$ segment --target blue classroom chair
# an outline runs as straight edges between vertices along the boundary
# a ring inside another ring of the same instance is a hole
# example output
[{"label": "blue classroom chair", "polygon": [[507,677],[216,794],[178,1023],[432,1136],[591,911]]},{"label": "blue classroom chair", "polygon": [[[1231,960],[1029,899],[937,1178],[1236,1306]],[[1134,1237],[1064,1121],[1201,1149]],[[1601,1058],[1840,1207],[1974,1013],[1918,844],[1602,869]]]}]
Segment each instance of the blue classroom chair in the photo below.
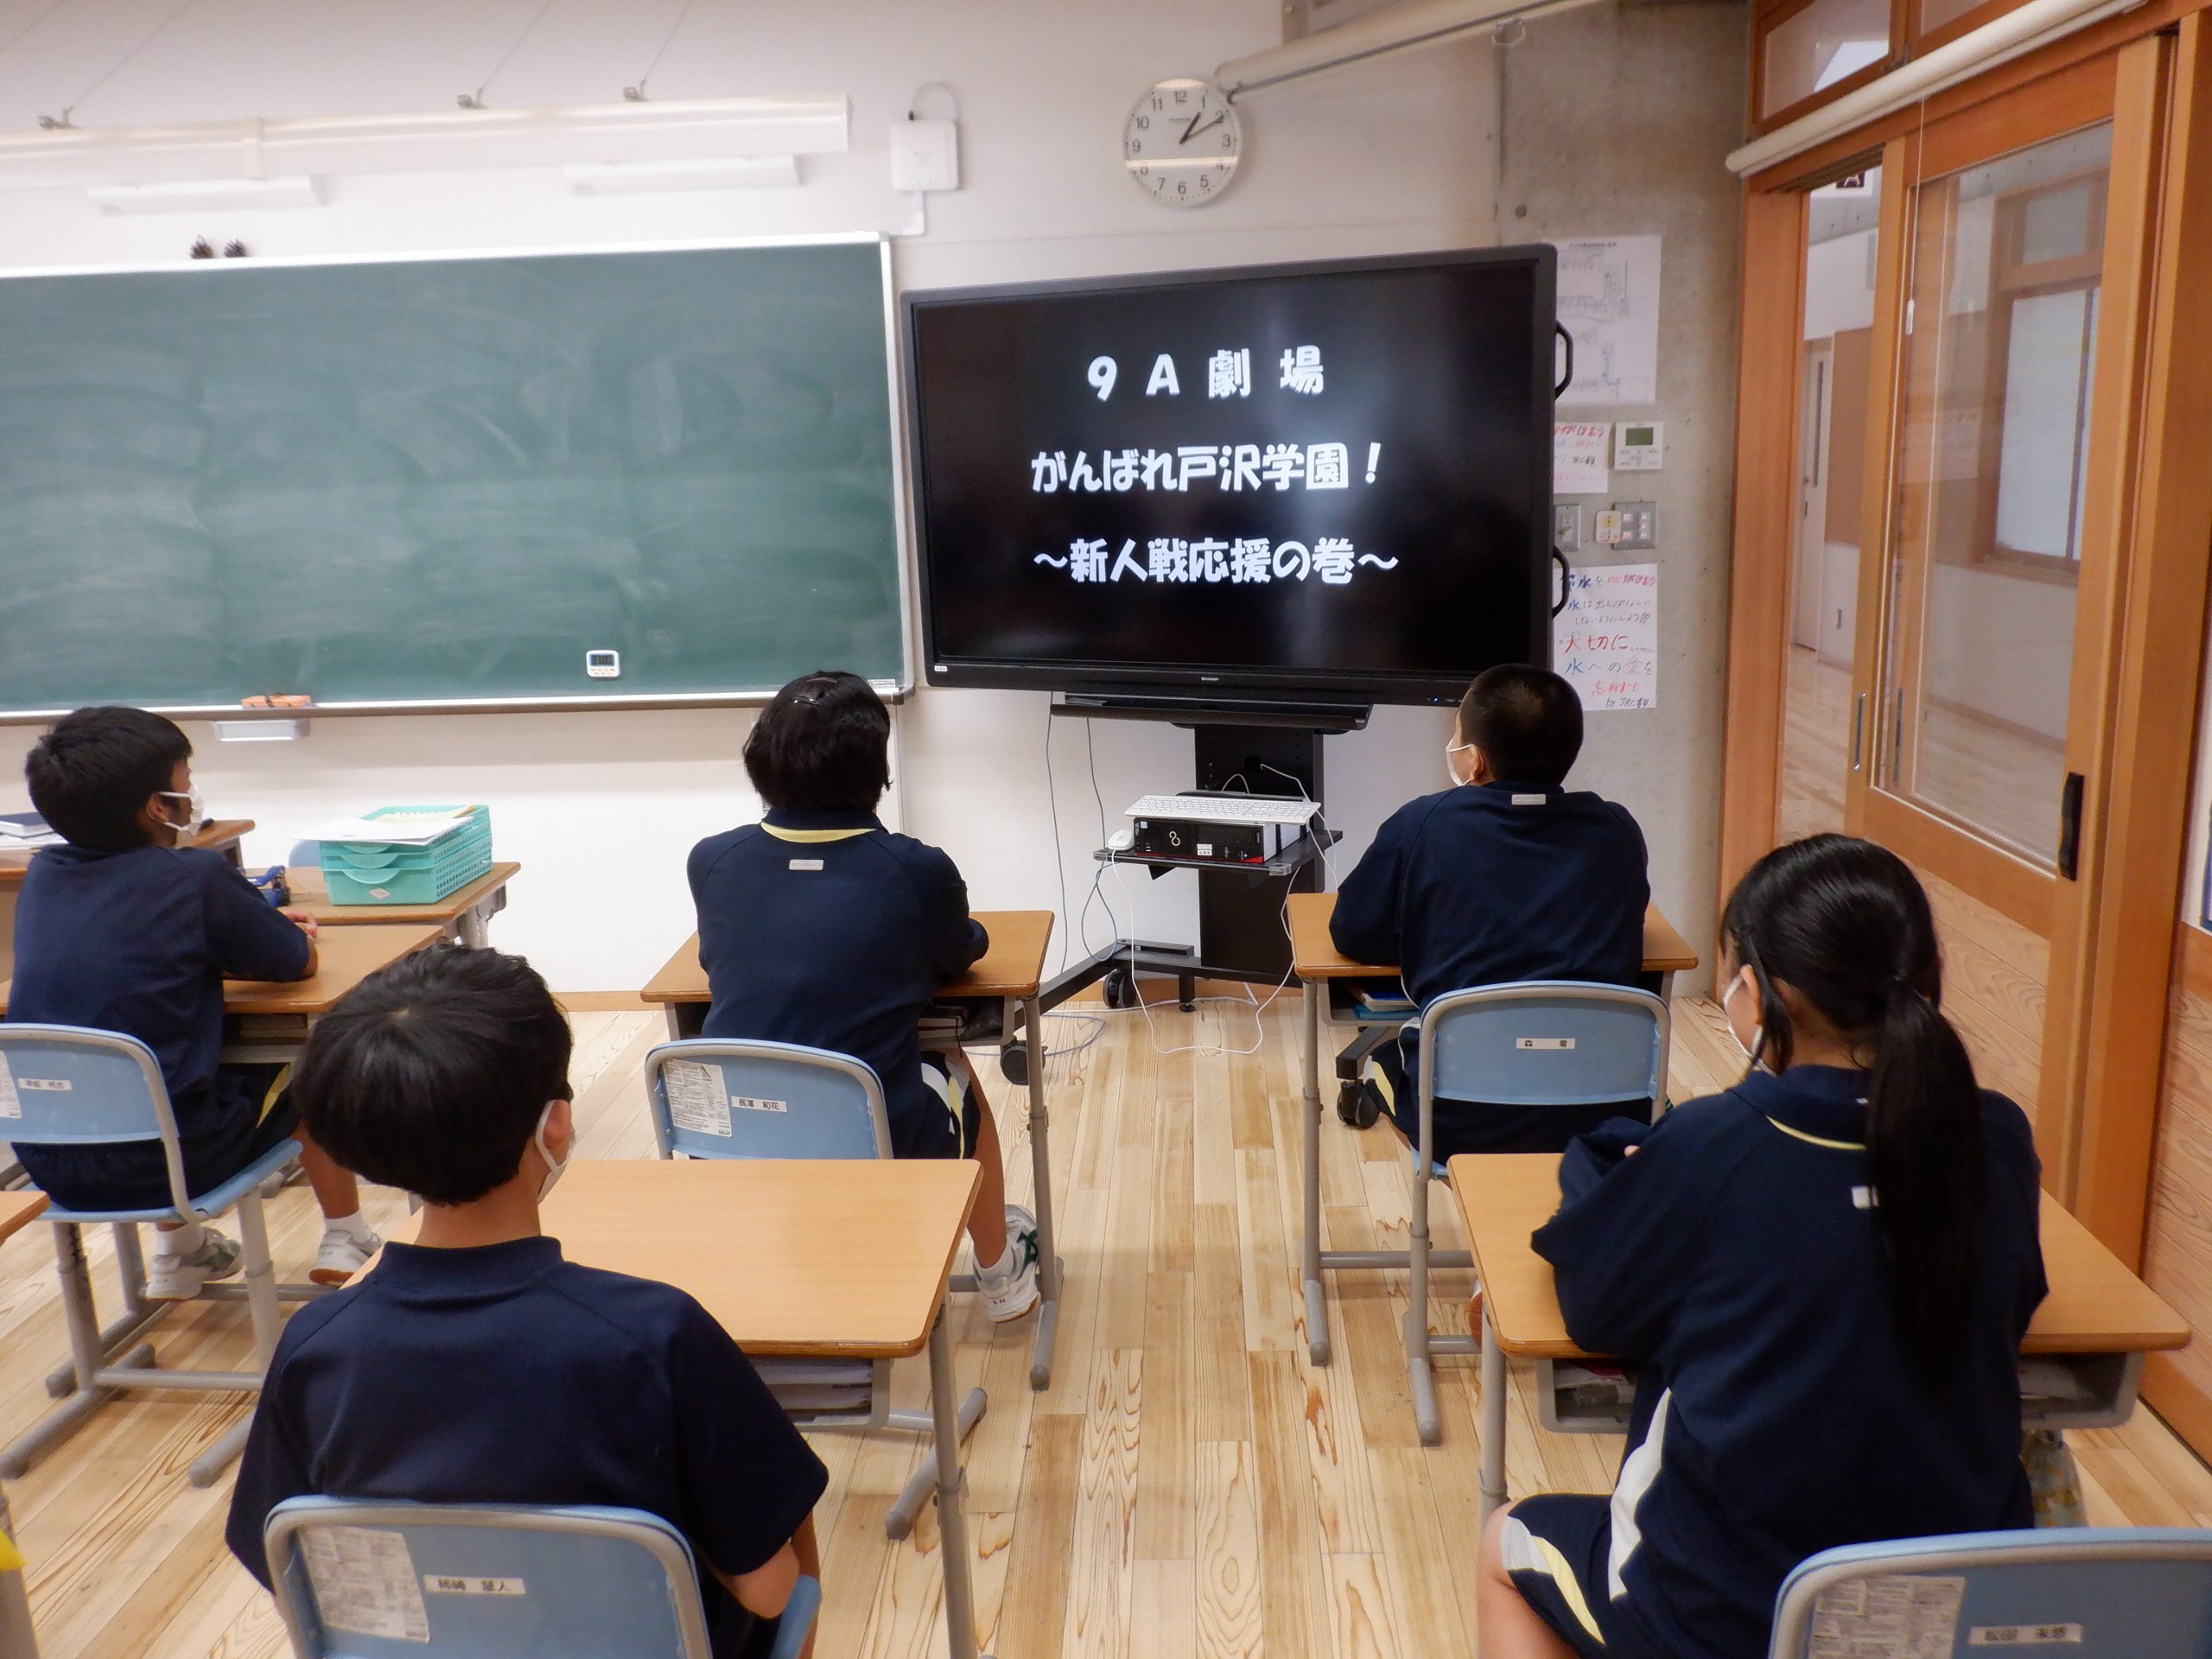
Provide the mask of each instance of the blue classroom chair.
[{"label": "blue classroom chair", "polygon": [[[274,1596],[296,1659],[711,1659],[695,1560],[684,1536],[660,1516],[623,1508],[423,1504],[313,1497],[287,1500],[270,1512],[263,1534]],[[781,1619],[770,1659],[798,1659],[820,1605],[819,1582],[802,1575]]]},{"label": "blue classroom chair", "polygon": [[[880,1080],[865,1062],[833,1051],[772,1041],[690,1038],[658,1045],[645,1058],[649,1111],[659,1156],[716,1159],[876,1160],[893,1156]],[[862,1432],[884,1427],[933,1437],[934,1421],[929,1412],[894,1409],[891,1402],[892,1361],[760,1357],[754,1369],[802,1430]],[[885,1516],[887,1536],[903,1540],[935,1486],[937,1459],[932,1446]],[[958,1431],[963,1440],[986,1409],[987,1395],[976,1387],[958,1404]]]},{"label": "blue classroom chair", "polygon": [[[0,1023],[0,1053],[18,1114],[7,1121],[10,1141],[36,1145],[97,1146],[159,1141],[165,1154],[172,1202],[167,1205],[130,1211],[72,1211],[51,1205],[43,1217],[54,1228],[62,1302],[71,1350],[70,1366],[48,1382],[63,1401],[0,1453],[0,1477],[19,1478],[41,1453],[121,1389],[257,1392],[280,1335],[279,1297],[306,1298],[313,1287],[277,1286],[271,1264],[260,1188],[297,1159],[298,1144],[288,1140],[211,1192],[189,1193],[172,1108],[156,1059],[147,1046],[126,1035],[73,1027]],[[212,1221],[235,1208],[239,1215],[244,1284],[211,1284],[200,1292],[203,1299],[248,1302],[256,1356],[251,1372],[156,1370],[151,1344],[136,1340],[171,1304],[147,1300],[137,1225],[170,1220]],[[125,1313],[105,1330],[99,1321],[80,1228],[100,1223],[112,1225]],[[210,1485],[242,1448],[250,1422],[241,1421],[190,1466],[195,1486]]]},{"label": "blue classroom chair", "polygon": [[1998,1649],[2025,1649],[2075,1659],[2202,1659],[2212,1653],[2212,1532],[2191,1529],[2080,1528],[1977,1533],[1880,1542],[1830,1549],[1800,1564],[1779,1593],[1769,1659],[1810,1659],[1817,1637],[1826,1650],[1853,1651],[1847,1640],[1878,1618],[1886,1619],[1887,1646],[1874,1642],[1869,1651],[1969,1656]]},{"label": "blue classroom chair", "polygon": [[1446,1178],[1446,1170],[1434,1160],[1433,1103],[1438,1096],[1521,1107],[1575,1107],[1637,1098],[1661,1099],[1669,1035],[1669,1011],[1663,1001],[1649,992],[1588,982],[1519,982],[1449,992],[1433,1000],[1419,1019],[1418,1137],[1412,1167],[1409,1308],[1404,1320],[1405,1346],[1420,1440],[1425,1446],[1439,1444],[1440,1429],[1431,1361],[1436,1355],[1472,1355],[1479,1351],[1476,1336],[1435,1336],[1428,1329],[1428,1276],[1431,1265],[1469,1266],[1467,1252],[1431,1253],[1428,1214],[1429,1182]]}]

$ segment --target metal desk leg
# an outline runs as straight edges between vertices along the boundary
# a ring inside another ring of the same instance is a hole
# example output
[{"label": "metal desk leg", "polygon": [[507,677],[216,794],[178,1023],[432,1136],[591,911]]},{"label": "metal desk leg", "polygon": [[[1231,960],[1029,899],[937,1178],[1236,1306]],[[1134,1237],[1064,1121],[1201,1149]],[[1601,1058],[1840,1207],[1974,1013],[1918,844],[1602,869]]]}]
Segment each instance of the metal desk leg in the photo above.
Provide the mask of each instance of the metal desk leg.
[{"label": "metal desk leg", "polygon": [[1033,1161],[1033,1208],[1038,1230],[1039,1303],[1029,1376],[1033,1390],[1049,1387],[1065,1266],[1058,1256],[1053,1218],[1048,1116],[1045,1084],[1046,1050],[1042,1032],[1041,996],[1033,994],[1024,1001],[1026,1033],[1028,1051],[1029,1133]]},{"label": "metal desk leg", "polygon": [[[31,1621],[22,1573],[19,1570],[0,1573],[0,1655],[9,1656],[9,1659],[36,1659],[37,1647]],[[16,1536],[3,1491],[0,1492],[0,1533],[12,1539]]]},{"label": "metal desk leg", "polygon": [[1667,1109],[1671,1081],[1672,1007],[1673,997],[1672,989],[1674,976],[1671,970],[1661,975],[1658,995],[1669,1014],[1660,1058],[1661,1099],[1654,1103],[1654,1120]]},{"label": "metal desk leg", "polygon": [[1319,1172],[1321,1107],[1318,1074],[1320,985],[1307,980],[1301,988],[1304,1020],[1302,1050],[1303,1079],[1303,1231],[1301,1262],[1310,1360],[1316,1365],[1327,1365],[1331,1359],[1320,1237],[1320,1181]]},{"label": "metal desk leg", "polygon": [[1481,1440],[1479,1479],[1480,1507],[1479,1521],[1486,1524],[1491,1514],[1506,1499],[1505,1459],[1506,1419],[1506,1364],[1485,1300],[1480,1345],[1480,1388]]},{"label": "metal desk leg", "polygon": [[948,1649],[951,1659],[976,1659],[977,1647],[971,1585],[971,1558],[962,1505],[964,1484],[949,1321],[949,1304],[941,1302],[929,1337],[928,1350],[937,1473],[938,1511],[943,1561]]}]

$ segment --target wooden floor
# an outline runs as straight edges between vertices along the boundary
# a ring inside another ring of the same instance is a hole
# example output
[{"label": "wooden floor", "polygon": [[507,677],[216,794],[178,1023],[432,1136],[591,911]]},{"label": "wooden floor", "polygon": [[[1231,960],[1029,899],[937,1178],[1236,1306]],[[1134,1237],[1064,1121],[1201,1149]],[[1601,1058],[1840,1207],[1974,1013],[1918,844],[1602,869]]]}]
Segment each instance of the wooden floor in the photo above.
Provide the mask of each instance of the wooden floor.
[{"label": "wooden floor", "polygon": [[[1418,1447],[1395,1338],[1403,1275],[1336,1274],[1333,1367],[1306,1363],[1295,1268],[1298,1152],[1294,1004],[1286,997],[1259,1022],[1243,1007],[1113,1014],[1096,1044],[1050,1066],[1054,1160],[1070,1285],[1053,1387],[1033,1395],[1025,1383],[1028,1323],[998,1331],[963,1311],[957,1364],[992,1400],[969,1446],[969,1499],[986,1651],[1010,1659],[1053,1655],[1423,1656],[1472,1654],[1478,1452],[1471,1360],[1440,1364],[1446,1443]],[[284,1651],[270,1606],[219,1541],[228,1486],[194,1491],[186,1465],[246,1407],[235,1395],[197,1401],[145,1397],[114,1406],[10,1489],[46,1659],[246,1659]],[[819,1653],[921,1659],[944,1652],[934,1516],[902,1546],[884,1541],[880,1517],[917,1455],[912,1436],[819,1439],[833,1483],[819,1511],[827,1599]],[[2075,1435],[2096,1522],[2212,1525],[2212,1475],[2145,1411],[2124,1430]],[[32,1229],[0,1253],[0,1432],[12,1436],[46,1404],[41,1379],[64,1344],[43,1229]],[[656,1015],[594,1013],[575,1018],[582,1156],[648,1156],[637,1070],[660,1027]],[[1384,1128],[1360,1134],[1325,1122],[1324,1193],[1332,1245],[1403,1243],[1406,1160]],[[1514,1491],[1609,1487],[1618,1441],[1543,1433],[1516,1373],[1507,1456]],[[1709,1002],[1680,1008],[1674,1077],[1678,1099],[1732,1077],[1740,1067]],[[204,1306],[175,1316],[162,1351],[169,1363],[237,1363],[245,1351],[243,1308]],[[297,1274],[317,1234],[308,1198],[293,1190],[273,1207],[278,1264]],[[1441,1273],[1431,1313],[1438,1328],[1464,1330],[1467,1274]],[[1029,1167],[1014,1090],[997,1085],[1018,1193]],[[388,1229],[404,1214],[397,1194],[375,1194],[372,1217]],[[1440,1247],[1459,1243],[1450,1205],[1436,1208]],[[1077,1041],[1085,1025],[1056,1020],[1052,1041]],[[922,1370],[911,1362],[900,1382],[917,1405]]]}]

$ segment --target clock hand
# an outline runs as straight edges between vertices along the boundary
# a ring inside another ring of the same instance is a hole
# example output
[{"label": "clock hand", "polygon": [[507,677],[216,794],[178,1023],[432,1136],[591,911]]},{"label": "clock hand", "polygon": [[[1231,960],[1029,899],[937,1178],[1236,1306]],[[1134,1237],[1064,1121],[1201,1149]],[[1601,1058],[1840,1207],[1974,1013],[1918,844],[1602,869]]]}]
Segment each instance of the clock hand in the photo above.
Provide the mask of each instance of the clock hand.
[{"label": "clock hand", "polygon": [[[1217,114],[1213,119],[1202,127],[1196,127],[1192,130],[1185,133],[1180,142],[1186,143],[1198,133],[1210,130],[1212,126],[1221,124],[1225,121],[1225,115]],[[1193,117],[1194,123],[1197,118]]]},{"label": "clock hand", "polygon": [[1203,114],[1203,109],[1194,112],[1184,133],[1179,137],[1179,144],[1187,143],[1192,136],[1198,122]]}]

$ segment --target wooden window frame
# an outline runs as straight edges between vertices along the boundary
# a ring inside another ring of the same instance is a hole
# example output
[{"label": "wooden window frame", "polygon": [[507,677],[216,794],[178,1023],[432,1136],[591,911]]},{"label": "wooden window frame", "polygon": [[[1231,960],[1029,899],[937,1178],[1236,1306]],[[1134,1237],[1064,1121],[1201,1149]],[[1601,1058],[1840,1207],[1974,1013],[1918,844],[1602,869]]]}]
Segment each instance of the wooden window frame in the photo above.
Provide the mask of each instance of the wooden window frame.
[{"label": "wooden window frame", "polygon": [[1903,47],[1908,8],[1916,5],[1918,0],[1890,0],[1888,50],[1882,58],[1855,71],[1834,84],[1802,97],[1769,115],[1762,113],[1765,95],[1766,41],[1774,29],[1817,3],[1820,0],[1766,0],[1755,7],[1751,26],[1749,90],[1751,136],[1758,137],[1871,83],[1899,67],[1906,60]]}]

